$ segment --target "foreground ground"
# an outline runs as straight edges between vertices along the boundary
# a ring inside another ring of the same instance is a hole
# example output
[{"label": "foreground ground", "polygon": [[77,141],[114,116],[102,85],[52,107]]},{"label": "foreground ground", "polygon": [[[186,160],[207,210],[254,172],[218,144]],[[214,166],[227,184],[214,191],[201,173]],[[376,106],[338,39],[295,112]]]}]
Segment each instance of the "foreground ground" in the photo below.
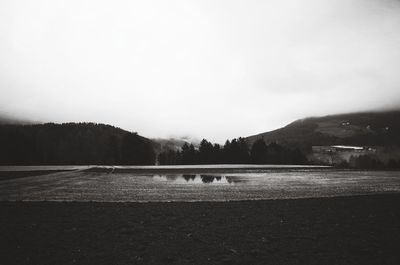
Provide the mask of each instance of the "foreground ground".
[{"label": "foreground ground", "polygon": [[310,199],[232,202],[164,203],[118,203],[60,202],[0,202],[0,264],[7,264],[265,264],[400,264],[400,194]]}]

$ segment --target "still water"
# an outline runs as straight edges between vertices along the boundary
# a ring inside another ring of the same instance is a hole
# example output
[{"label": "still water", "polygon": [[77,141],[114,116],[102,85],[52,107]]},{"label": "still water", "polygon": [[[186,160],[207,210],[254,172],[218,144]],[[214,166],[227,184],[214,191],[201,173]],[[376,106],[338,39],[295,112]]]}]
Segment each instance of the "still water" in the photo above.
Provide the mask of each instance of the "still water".
[{"label": "still water", "polygon": [[[10,170],[0,168],[1,175],[0,180],[0,200],[17,201],[21,200],[34,201],[125,201],[139,202],[160,201],[221,201],[244,200],[279,199],[340,196],[385,193],[400,193],[400,172],[392,171],[355,171],[341,170],[313,167],[260,167],[254,166],[248,167],[202,166],[200,167],[174,167],[170,168],[160,167],[105,167],[98,168],[88,167],[69,167],[60,172],[53,172],[48,168],[42,167],[25,169],[23,177],[16,177],[24,168],[14,168]],[[29,172],[37,170],[45,173],[29,176]],[[62,166],[51,170],[63,170]]]},{"label": "still water", "polygon": [[176,175],[153,175],[153,180],[163,182],[165,183],[184,184],[192,185],[196,184],[223,185],[235,184],[236,183],[245,182],[246,180],[245,178],[241,178],[237,176],[210,175],[204,174],[180,174]]}]

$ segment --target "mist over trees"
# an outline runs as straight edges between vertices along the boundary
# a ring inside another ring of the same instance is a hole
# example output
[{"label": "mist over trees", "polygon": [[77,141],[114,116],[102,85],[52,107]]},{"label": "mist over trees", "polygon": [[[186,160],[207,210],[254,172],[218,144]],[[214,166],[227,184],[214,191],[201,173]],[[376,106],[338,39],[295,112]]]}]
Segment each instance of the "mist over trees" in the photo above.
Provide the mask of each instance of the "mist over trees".
[{"label": "mist over trees", "polygon": [[185,143],[181,150],[176,151],[172,150],[161,152],[158,157],[158,161],[160,165],[173,165],[184,164],[188,165],[195,164],[304,164],[308,162],[304,154],[297,148],[282,146],[276,143],[271,143],[268,145],[261,139],[254,142],[250,149],[244,138],[238,138],[230,141],[228,139],[222,147],[218,144],[213,144],[205,139],[202,140],[197,150],[192,144]]},{"label": "mist over trees", "polygon": [[75,165],[79,164],[86,165],[90,164],[107,165],[121,164],[128,165],[151,165],[155,164],[155,153],[153,149],[151,141],[134,133],[128,132],[123,130],[109,125],[89,123],[77,123],[55,124],[50,123],[41,125],[0,125],[0,164],[5,165]]}]

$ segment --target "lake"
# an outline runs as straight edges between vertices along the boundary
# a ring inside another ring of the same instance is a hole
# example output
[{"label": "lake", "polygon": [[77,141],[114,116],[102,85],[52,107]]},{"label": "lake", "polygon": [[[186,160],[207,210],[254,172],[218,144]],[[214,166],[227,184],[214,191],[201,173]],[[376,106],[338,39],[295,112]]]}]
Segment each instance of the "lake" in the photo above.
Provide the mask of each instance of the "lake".
[{"label": "lake", "polygon": [[281,199],[340,196],[370,194],[391,193],[400,193],[400,171],[361,171],[332,169],[328,167],[311,166],[251,165],[203,165],[201,166],[126,166],[113,167],[97,166],[25,166],[0,167],[0,201],[97,201],[122,202],[126,201],[137,202],[160,201],[223,201],[246,200]]}]

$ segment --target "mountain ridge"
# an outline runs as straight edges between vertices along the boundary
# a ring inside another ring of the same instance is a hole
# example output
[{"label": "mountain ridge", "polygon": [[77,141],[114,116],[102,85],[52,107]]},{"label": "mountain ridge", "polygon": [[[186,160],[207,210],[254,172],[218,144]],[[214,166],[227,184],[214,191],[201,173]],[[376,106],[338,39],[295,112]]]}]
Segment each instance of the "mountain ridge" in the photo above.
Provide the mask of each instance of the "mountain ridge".
[{"label": "mountain ridge", "polygon": [[341,144],[364,145],[380,145],[384,146],[393,145],[400,145],[400,110],[391,110],[393,111],[367,112],[361,112],[349,113],[299,119],[281,128],[274,130],[246,137],[246,140],[250,145],[258,139],[263,139],[266,143],[275,142],[284,144],[311,145],[324,145]]}]

